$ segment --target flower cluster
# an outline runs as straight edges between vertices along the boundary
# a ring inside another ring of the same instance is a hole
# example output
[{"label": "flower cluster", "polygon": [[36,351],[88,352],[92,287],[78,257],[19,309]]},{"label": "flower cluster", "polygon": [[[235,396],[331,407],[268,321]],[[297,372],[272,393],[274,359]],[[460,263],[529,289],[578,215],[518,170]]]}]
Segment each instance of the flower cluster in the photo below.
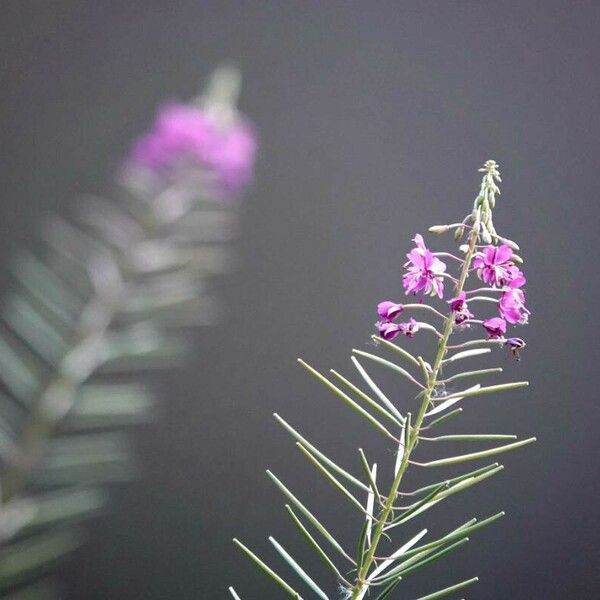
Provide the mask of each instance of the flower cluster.
[{"label": "flower cluster", "polygon": [[253,127],[245,119],[238,119],[234,122],[226,123],[219,122],[215,115],[201,106],[174,102],[163,105],[159,110],[151,130],[137,140],[133,147],[130,159],[133,164],[161,173],[167,173],[177,167],[186,166],[205,168],[215,180],[215,190],[219,195],[227,197],[236,195],[252,179],[256,148],[256,138]]},{"label": "flower cluster", "polygon": [[404,334],[408,337],[412,338],[419,329],[419,324],[413,317],[407,322],[396,323],[392,322],[403,312],[404,308],[402,304],[395,303],[391,301],[384,301],[378,304],[377,311],[380,319],[376,324],[380,335],[384,339],[390,341],[400,334]]},{"label": "flower cluster", "polygon": [[[505,337],[508,325],[527,325],[530,312],[527,308],[523,288],[526,282],[525,276],[516,264],[519,259],[508,244],[498,245],[478,246],[470,266],[486,286],[470,291],[463,289],[448,301],[455,328],[467,328],[473,323],[481,324],[489,340],[497,340],[507,346],[516,357],[526,343],[519,337]],[[448,267],[438,256],[448,256],[464,264],[463,259],[444,252],[433,252],[426,247],[422,234],[417,234],[413,239],[416,245],[407,255],[403,285],[406,294],[418,294],[444,297],[444,279],[457,280],[447,271]],[[395,319],[405,310],[406,306],[392,301],[384,301],[379,304],[377,310],[379,319],[376,325],[382,338],[390,340],[401,334],[412,337],[422,328],[432,329],[427,323],[420,323],[412,319],[396,324]],[[485,319],[476,319],[467,303],[481,300],[496,303],[498,315]],[[417,308],[430,308],[421,299],[420,304],[410,306]],[[491,296],[477,296],[475,293],[490,292]],[[441,232],[441,227],[431,229]],[[442,316],[436,309],[437,315]]]}]

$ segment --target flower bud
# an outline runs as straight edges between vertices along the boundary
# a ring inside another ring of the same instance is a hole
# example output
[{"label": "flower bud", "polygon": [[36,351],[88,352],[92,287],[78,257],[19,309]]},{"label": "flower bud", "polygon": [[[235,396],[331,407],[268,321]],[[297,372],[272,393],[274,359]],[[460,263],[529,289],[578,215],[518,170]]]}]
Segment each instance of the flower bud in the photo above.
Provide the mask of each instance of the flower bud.
[{"label": "flower bud", "polygon": [[499,237],[499,241],[504,244],[510,247],[514,250],[520,250],[519,246],[514,242],[513,241],[506,238]]},{"label": "flower bud", "polygon": [[429,232],[436,234],[442,234],[447,232],[450,226],[446,225],[435,225],[437,226],[433,226],[429,227]]}]

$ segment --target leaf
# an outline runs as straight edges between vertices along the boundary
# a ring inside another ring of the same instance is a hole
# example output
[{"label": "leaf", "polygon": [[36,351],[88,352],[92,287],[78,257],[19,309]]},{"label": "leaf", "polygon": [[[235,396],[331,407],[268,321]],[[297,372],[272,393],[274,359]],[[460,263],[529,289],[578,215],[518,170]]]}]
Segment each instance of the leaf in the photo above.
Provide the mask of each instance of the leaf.
[{"label": "leaf", "polygon": [[[480,468],[462,475],[446,480],[450,485],[479,475],[495,469],[500,465],[498,463],[494,463],[484,467]],[[438,486],[443,482],[439,482],[418,489],[406,495],[410,495],[412,496],[427,492],[433,489]]]},{"label": "leaf", "polygon": [[373,474],[363,450],[360,447],[358,450],[361,460],[362,465],[365,472],[369,481],[370,488],[374,491],[378,498],[381,497],[377,487],[376,481],[373,477]]},{"label": "leaf", "polygon": [[310,533],[304,526],[299,519],[290,506],[286,504],[285,507],[294,523],[301,533],[324,563],[329,567],[340,580],[344,580],[340,572],[332,561],[323,550]]},{"label": "leaf", "polygon": [[462,359],[480,355],[490,353],[492,349],[488,348],[483,348],[479,349],[475,349],[462,351],[455,354],[443,360],[441,364],[449,364]]},{"label": "leaf", "polygon": [[353,348],[353,353],[368,359],[389,369],[401,375],[412,383],[416,384],[418,387],[423,388],[424,386],[412,376],[409,372],[402,368],[398,365],[392,362],[375,355],[359,350]]},{"label": "leaf", "polygon": [[280,424],[307,450],[323,463],[355,485],[365,491],[369,492],[369,487],[340,467],[322,453],[282,418],[276,413],[272,414]]},{"label": "leaf", "polygon": [[317,371],[300,359],[297,359],[299,363],[320,382],[333,392],[347,404],[351,408],[370,423],[374,427],[387,436],[395,440],[396,438],[376,419],[335,386],[327,379]]},{"label": "leaf", "polygon": [[288,584],[267,565],[255,554],[241,542],[234,537],[233,542],[257,565],[272,579],[291,597],[296,600],[302,600],[301,596]]},{"label": "leaf", "polygon": [[12,544],[10,548],[5,548],[0,557],[0,589],[4,589],[49,568],[62,557],[76,549],[81,544],[81,536],[78,531],[64,530],[57,530]]},{"label": "leaf", "polygon": [[418,598],[417,600],[438,600],[438,599],[453,593],[471,585],[479,581],[477,577],[470,579],[454,585],[443,589],[423,597]]},{"label": "leaf", "polygon": [[323,600],[329,600],[327,596],[307,573],[273,537],[269,537],[269,540],[281,556],[315,594]]},{"label": "leaf", "polygon": [[480,521],[466,527],[462,527],[454,531],[439,539],[419,547],[413,549],[405,553],[405,556],[408,557],[426,551],[437,548],[437,547],[461,538],[489,525],[493,523],[505,515],[504,511]]},{"label": "leaf", "polygon": [[438,425],[456,416],[462,412],[463,408],[457,408],[437,418],[430,422],[426,427],[422,427],[421,429],[428,429]]},{"label": "leaf", "polygon": [[368,577],[368,581],[371,581],[376,578],[379,574],[383,572],[397,560],[402,557],[421,539],[427,534],[428,529],[423,529],[417,534],[395,551],[390,557],[379,564]]},{"label": "leaf", "polygon": [[228,589],[228,590],[233,598],[235,600],[241,600],[241,599],[234,589],[234,588],[230,586]]},{"label": "leaf", "polygon": [[398,354],[416,366],[419,366],[419,361],[414,356],[404,349],[396,344],[380,337],[375,335],[370,336],[376,343],[380,344]]},{"label": "leaf", "polygon": [[446,384],[462,379],[473,377],[477,377],[489,374],[497,374],[503,372],[503,368],[497,367],[499,368],[480,369],[480,370],[469,371],[456,374],[442,381]]},{"label": "leaf", "polygon": [[366,520],[367,524],[366,533],[366,538],[367,546],[371,546],[371,539],[372,527],[374,520],[374,514],[375,496],[378,494],[376,486],[377,468],[377,464],[373,464],[370,474],[370,478],[373,482],[373,484],[369,490],[367,498],[366,509]]},{"label": "leaf", "polygon": [[404,417],[394,405],[373,381],[359,362],[354,356],[351,360],[363,379],[375,394],[394,416],[403,424],[404,422]]},{"label": "leaf", "polygon": [[338,491],[352,504],[362,512],[366,511],[365,510],[359,500],[354,497],[322,464],[299,442],[295,442],[298,447],[309,460],[332,486]]},{"label": "leaf", "polygon": [[373,400],[366,394],[351,382],[334,370],[329,371],[338,379],[350,388],[354,393],[374,410],[392,422],[400,428],[403,424],[394,416],[379,404]]},{"label": "leaf", "polygon": [[490,449],[472,453],[431,461],[423,463],[412,461],[412,464],[423,467],[435,467],[449,465],[491,456],[512,450],[518,448],[536,441],[535,437],[502,446]]},{"label": "leaf", "polygon": [[275,484],[284,494],[304,515],[327,541],[341,554],[351,562],[354,564],[354,562],[343,549],[340,545],[320,522],[288,489],[271,471],[267,470],[267,474]]},{"label": "leaf", "polygon": [[395,589],[403,577],[398,576],[377,596],[376,600],[386,600]]},{"label": "leaf", "polygon": [[434,437],[426,437],[420,436],[421,440],[434,442],[441,441],[491,441],[496,440],[517,439],[516,435],[508,434],[510,435],[498,434],[454,434],[452,435],[445,435]]},{"label": "leaf", "polygon": [[529,381],[520,381],[518,382],[513,382],[484,387],[478,386],[477,389],[472,388],[459,392],[448,397],[447,400],[451,400],[460,395],[460,399],[473,396],[493,393],[525,387],[529,385]]}]

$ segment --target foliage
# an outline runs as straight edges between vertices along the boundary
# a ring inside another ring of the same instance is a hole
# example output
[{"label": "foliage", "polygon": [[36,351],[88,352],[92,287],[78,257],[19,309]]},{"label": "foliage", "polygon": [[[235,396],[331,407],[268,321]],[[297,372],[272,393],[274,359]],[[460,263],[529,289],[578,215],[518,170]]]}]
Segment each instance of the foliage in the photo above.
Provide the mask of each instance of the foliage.
[{"label": "foliage", "polygon": [[[370,425],[375,432],[393,445],[396,456],[392,464],[386,466],[391,483],[387,483],[377,463],[370,462],[362,449],[357,449],[363,476],[354,476],[310,442],[308,438],[276,413],[275,418],[289,432],[303,456],[357,513],[355,552],[345,547],[302,499],[271,471],[266,473],[286,499],[286,509],[292,522],[311,550],[320,558],[330,574],[329,581],[317,583],[279,541],[269,538],[275,550],[302,582],[311,597],[326,600],[338,592],[346,599],[360,600],[366,597],[391,600],[403,579],[460,548],[473,534],[502,517],[503,512],[482,518],[473,518],[452,528],[436,539],[426,540],[427,528],[410,538],[391,542],[404,526],[445,500],[490,478],[503,468],[497,461],[450,478],[437,478],[430,484],[411,491],[404,488],[407,469],[431,470],[493,457],[531,443],[535,438],[514,441],[517,436],[500,434],[437,434],[442,425],[460,414],[462,400],[525,387],[525,381],[488,385],[472,382],[503,370],[495,366],[455,372],[464,361],[490,353],[493,347],[507,347],[516,358],[526,343],[520,338],[504,336],[509,326],[526,324],[529,314],[522,289],[526,279],[517,264],[523,261],[514,252],[519,246],[497,234],[492,220],[500,179],[496,163],[489,160],[482,169],[483,180],[472,210],[462,222],[431,227],[430,231],[439,234],[453,231],[458,241],[466,234],[466,242],[459,247],[459,255],[428,250],[421,234],[414,238],[416,246],[408,255],[403,283],[407,295],[421,293],[441,298],[449,281],[455,295],[442,310],[423,300],[410,305],[385,300],[378,305],[378,336],[372,336],[384,356],[354,349],[352,360],[365,389],[332,370],[327,377],[300,359],[300,364],[318,382]],[[392,401],[364,367],[371,363],[388,369],[415,388],[417,393],[407,409]],[[417,460],[418,449],[429,445],[437,447],[445,442],[451,444],[489,442],[500,442],[484,450],[452,452],[434,460]],[[289,597],[300,599],[300,593],[237,538],[233,543]],[[408,338],[429,333],[437,340],[436,350],[430,362],[391,340],[401,336]],[[478,580],[474,577],[423,596],[418,600],[431,600],[455,594]],[[473,305],[492,308],[498,314],[481,320],[469,310]],[[396,322],[404,312],[426,316],[431,320]],[[448,258],[458,269],[455,277],[442,260]],[[458,336],[476,332],[468,341],[455,341]],[[474,276],[482,281],[467,289]],[[447,391],[451,384],[462,388],[456,391]],[[239,600],[240,596],[230,587],[232,597]]]}]

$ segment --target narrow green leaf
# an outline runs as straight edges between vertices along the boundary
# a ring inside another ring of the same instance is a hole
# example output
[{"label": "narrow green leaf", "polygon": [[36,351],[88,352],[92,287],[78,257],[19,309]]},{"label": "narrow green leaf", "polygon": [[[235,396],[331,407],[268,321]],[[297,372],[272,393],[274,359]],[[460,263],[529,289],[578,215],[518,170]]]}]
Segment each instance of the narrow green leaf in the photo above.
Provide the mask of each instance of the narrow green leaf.
[{"label": "narrow green leaf", "polygon": [[438,551],[431,554],[431,555],[400,571],[401,576],[406,576],[421,568],[439,560],[468,542],[469,538],[465,537]]},{"label": "narrow green leaf", "polygon": [[233,598],[235,600],[241,600],[241,599],[234,589],[233,587],[229,587],[228,590]]},{"label": "narrow green leaf", "polygon": [[77,521],[98,512],[106,503],[106,494],[96,489],[71,489],[69,490],[61,490],[43,495],[39,495],[32,499],[34,503],[34,514],[32,519],[28,521],[20,533],[68,521],[69,522]]},{"label": "narrow green leaf", "polygon": [[379,594],[375,600],[386,600],[395,589],[403,577],[398,576]]},{"label": "narrow green leaf", "polygon": [[255,554],[242,543],[234,537],[233,542],[257,565],[268,575],[291,597],[295,600],[302,600],[301,596],[267,565]]},{"label": "narrow green leaf", "polygon": [[272,414],[276,419],[297,441],[301,443],[304,448],[310,452],[317,458],[324,463],[334,471],[341,475],[356,486],[367,492],[369,491],[369,487],[340,467],[321,452],[282,418],[276,413]]},{"label": "narrow green leaf", "polygon": [[341,483],[338,479],[334,476],[309,452],[300,442],[295,442],[298,447],[308,459],[331,485],[338,491],[352,504],[364,514],[365,510],[360,501],[353,496]]},{"label": "narrow green leaf", "polygon": [[[439,404],[425,413],[425,417],[429,417],[444,411],[451,406],[452,406],[463,399],[464,395],[463,392],[459,394],[454,394],[451,396],[447,396],[437,399],[432,399],[432,401],[436,402],[439,400]],[[465,391],[475,391],[481,388],[480,384],[477,384]]]},{"label": "narrow green leaf", "polygon": [[16,543],[5,549],[0,557],[0,590],[10,586],[26,577],[30,577],[51,566],[63,556],[75,550],[81,544],[81,536],[79,531],[54,530]]},{"label": "narrow green leaf", "polygon": [[498,447],[482,451],[431,461],[425,463],[421,463],[412,461],[413,464],[423,467],[435,467],[475,460],[513,450],[536,441],[536,437],[533,437],[528,439]]},{"label": "narrow green leaf", "polygon": [[439,491],[436,495],[425,502],[423,500],[413,505],[410,509],[391,524],[387,529],[391,529],[402,523],[406,522],[429,509],[448,497],[464,490],[494,475],[503,469],[501,465],[491,469],[487,470],[476,477],[472,477],[459,481],[453,485]]},{"label": "narrow green leaf", "polygon": [[470,579],[433,593],[419,598],[416,600],[438,600],[438,599],[453,593],[471,585],[479,581],[478,577],[473,577],[475,578]]},{"label": "narrow green leaf", "polygon": [[427,534],[428,529],[423,529],[417,534],[397,550],[388,558],[379,564],[371,573],[368,577],[368,581],[370,582],[375,579],[378,575],[384,571],[397,560],[407,555],[409,550],[421,539]]},{"label": "narrow green leaf", "polygon": [[490,368],[464,372],[456,374],[442,381],[446,384],[465,378],[473,377],[477,377],[489,374],[497,374],[503,372],[503,368],[497,367],[499,368]]},{"label": "narrow green leaf", "polygon": [[333,537],[329,532],[320,522],[288,489],[270,470],[266,470],[267,474],[284,495],[297,507],[327,541],[343,556],[353,564],[355,564],[353,559],[345,552],[341,546]]},{"label": "narrow green leaf", "polygon": [[493,523],[504,516],[505,514],[503,511],[467,527],[462,527],[457,531],[451,532],[443,537],[418,547],[412,549],[403,555],[407,558],[425,551],[437,548],[437,547],[461,538],[470,534]]},{"label": "narrow green leaf", "polygon": [[39,390],[42,377],[40,366],[29,350],[21,343],[10,339],[8,334],[1,333],[0,338],[0,377],[10,392],[24,405],[28,405]]},{"label": "narrow green leaf", "polygon": [[[493,463],[485,467],[480,468],[462,475],[446,480],[450,485],[472,477],[475,477],[480,474],[487,472],[496,468],[499,466],[498,463]],[[415,496],[429,491],[440,485],[440,484],[444,482],[439,482],[420,488],[406,495]]]},{"label": "narrow green leaf", "polygon": [[399,346],[376,335],[371,335],[372,339],[376,342],[391,350],[396,353],[400,355],[407,360],[417,366],[419,366],[419,361],[407,351]]},{"label": "narrow green leaf", "polygon": [[269,540],[279,554],[316,595],[320,597],[323,600],[329,600],[327,596],[307,573],[279,543],[271,536]]},{"label": "narrow green leaf", "polygon": [[362,526],[357,545],[356,552],[356,569],[358,573],[361,570],[366,549],[366,544],[367,530],[369,525],[369,521],[367,519]]},{"label": "narrow green leaf", "polygon": [[493,393],[525,387],[529,385],[529,381],[521,381],[517,382],[512,382],[489,386],[483,387],[479,387],[476,389],[471,388],[448,396],[445,400],[452,400],[458,397],[462,398]]},{"label": "narrow green leaf", "polygon": [[394,416],[378,403],[376,402],[351,382],[333,369],[329,371],[338,379],[347,386],[362,400],[371,408],[392,422],[400,428],[403,424]]},{"label": "narrow green leaf", "polygon": [[[374,520],[374,515],[375,499],[377,491],[374,486],[369,489],[366,506],[366,521],[367,525],[366,532],[366,538],[367,546],[371,546],[371,540],[372,528]],[[373,464],[371,471],[371,475],[370,479],[374,482],[376,481],[377,473],[377,464]]]},{"label": "narrow green leaf", "polygon": [[451,363],[462,359],[480,355],[490,353],[492,348],[481,348],[479,349],[475,349],[462,351],[457,353],[442,361],[442,365],[443,364]]},{"label": "narrow green leaf", "polygon": [[407,371],[398,365],[392,362],[375,355],[357,349],[353,349],[352,352],[356,354],[383,366],[395,372],[400,374],[411,382],[422,388],[425,387],[417,380]]},{"label": "narrow green leaf", "polygon": [[297,528],[322,560],[333,572],[340,580],[345,581],[340,572],[332,561],[310,533],[304,526],[290,506],[286,504],[285,507]]},{"label": "narrow green leaf", "polygon": [[507,434],[509,435],[499,434],[454,434],[452,435],[445,435],[434,437],[428,437],[420,436],[420,440],[435,442],[440,441],[487,441],[498,440],[517,439],[517,435]]},{"label": "narrow green leaf", "polygon": [[375,383],[371,378],[366,371],[355,357],[351,357],[351,360],[363,379],[375,394],[381,401],[401,423],[404,423],[404,417],[400,412]]},{"label": "narrow green leaf", "polygon": [[378,498],[382,497],[377,487],[376,481],[374,479],[366,457],[362,448],[359,448],[358,451],[361,459],[361,463],[366,474],[369,480],[370,487],[375,493]]},{"label": "narrow green leaf", "polygon": [[329,389],[347,404],[351,408],[368,421],[373,426],[388,437],[397,441],[395,437],[375,418],[361,407],[353,400],[333,384],[326,378],[313,368],[302,360],[298,359],[299,363],[320,382]]},{"label": "narrow green leaf", "polygon": [[430,422],[427,426],[422,428],[422,430],[431,428],[444,422],[456,416],[462,412],[463,408],[457,408],[437,418]]},{"label": "narrow green leaf", "polygon": [[393,525],[388,526],[386,529],[390,529],[407,521],[411,518],[423,507],[431,502],[442,492],[448,489],[449,485],[447,480],[435,488],[424,498],[418,502],[411,508],[398,517],[393,521]]},{"label": "narrow green leaf", "polygon": [[67,332],[56,327],[56,322],[52,323],[46,314],[42,314],[39,307],[34,306],[30,300],[21,295],[13,293],[6,302],[2,311],[2,316],[11,329],[22,339],[41,357],[49,364],[56,366],[67,349],[65,339]]}]

